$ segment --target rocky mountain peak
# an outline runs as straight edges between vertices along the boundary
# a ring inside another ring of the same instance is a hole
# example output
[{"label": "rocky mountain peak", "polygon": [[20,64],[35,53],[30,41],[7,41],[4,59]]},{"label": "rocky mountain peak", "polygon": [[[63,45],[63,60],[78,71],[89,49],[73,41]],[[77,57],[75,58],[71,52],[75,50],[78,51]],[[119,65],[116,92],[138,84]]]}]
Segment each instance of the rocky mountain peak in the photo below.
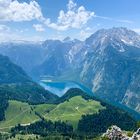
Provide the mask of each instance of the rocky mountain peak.
[{"label": "rocky mountain peak", "polygon": [[67,37],[63,39],[63,42],[67,42],[72,40],[68,35]]},{"label": "rocky mountain peak", "polygon": [[103,29],[99,30],[93,34],[88,38],[86,39],[86,43],[87,45],[98,46],[106,46],[104,45],[111,43],[109,44],[114,44],[114,43],[118,45],[119,44],[123,44],[131,46],[134,46],[140,48],[140,35],[133,31],[123,27],[113,27],[115,28],[107,29]]}]

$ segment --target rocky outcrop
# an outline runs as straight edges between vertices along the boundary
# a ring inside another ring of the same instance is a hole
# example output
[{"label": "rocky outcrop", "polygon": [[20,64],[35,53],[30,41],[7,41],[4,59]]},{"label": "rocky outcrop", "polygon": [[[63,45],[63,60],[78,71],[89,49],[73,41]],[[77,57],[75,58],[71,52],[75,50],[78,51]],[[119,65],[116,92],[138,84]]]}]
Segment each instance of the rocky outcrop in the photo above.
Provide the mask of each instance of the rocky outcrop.
[{"label": "rocky outcrop", "polygon": [[111,128],[106,131],[107,132],[103,134],[102,139],[107,138],[105,139],[114,140],[140,140],[140,128],[135,132],[131,135],[133,136],[129,136],[128,137],[127,132],[122,131],[119,127],[115,126],[112,126]]}]

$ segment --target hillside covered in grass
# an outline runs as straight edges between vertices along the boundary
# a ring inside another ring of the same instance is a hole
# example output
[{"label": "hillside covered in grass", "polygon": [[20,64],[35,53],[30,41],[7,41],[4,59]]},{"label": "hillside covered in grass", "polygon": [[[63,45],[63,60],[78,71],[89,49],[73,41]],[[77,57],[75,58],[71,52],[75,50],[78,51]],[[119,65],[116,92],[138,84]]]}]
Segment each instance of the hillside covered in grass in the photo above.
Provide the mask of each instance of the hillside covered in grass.
[{"label": "hillside covered in grass", "polygon": [[[94,98],[96,97],[91,97],[81,90],[79,89],[70,89],[66,94],[51,104],[43,104],[33,105],[23,102],[12,100],[9,101],[9,105],[5,113],[5,120],[0,122],[0,131],[5,132],[9,132],[13,135],[20,134],[26,134],[24,135],[33,134],[48,137],[53,135],[61,136],[65,136],[72,137],[70,136],[79,137],[94,137],[100,135],[105,132],[107,128],[115,124],[124,130],[130,131],[134,131],[137,127],[137,121],[127,112],[118,108],[101,101],[101,100]],[[68,131],[64,131],[66,127]],[[57,124],[57,129],[56,127]]]},{"label": "hillside covered in grass", "polygon": [[18,124],[26,125],[30,123],[32,123],[41,119],[41,118],[45,118],[46,120],[59,121],[57,120],[66,121],[72,124],[74,126],[72,127],[77,127],[78,122],[82,115],[98,113],[99,110],[104,109],[105,109],[99,102],[92,100],[86,100],[84,99],[80,96],[76,96],[64,102],[57,105],[55,104],[46,104],[34,105],[30,105],[27,103],[25,103],[17,101],[9,101],[9,106],[6,111],[5,114],[6,118],[4,121],[0,122],[0,129],[3,130],[7,130],[14,126]]}]

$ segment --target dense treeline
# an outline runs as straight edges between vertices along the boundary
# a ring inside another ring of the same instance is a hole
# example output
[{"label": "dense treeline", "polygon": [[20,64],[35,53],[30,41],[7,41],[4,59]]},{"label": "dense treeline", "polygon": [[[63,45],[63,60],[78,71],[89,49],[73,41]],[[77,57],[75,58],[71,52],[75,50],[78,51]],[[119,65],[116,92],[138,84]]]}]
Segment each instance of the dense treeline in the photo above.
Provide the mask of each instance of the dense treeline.
[{"label": "dense treeline", "polygon": [[5,95],[3,95],[3,93],[0,89],[0,121],[4,120],[5,118],[5,111],[8,106],[8,101]]},{"label": "dense treeline", "polygon": [[14,128],[11,129],[12,134],[20,133],[25,134],[38,134],[42,136],[46,136],[50,134],[54,134],[52,133],[56,134],[59,133],[57,134],[70,135],[73,131],[73,127],[71,125],[64,122],[59,121],[55,122],[42,120],[40,121],[39,121],[29,125],[30,126],[21,126],[20,124]]},{"label": "dense treeline", "polygon": [[16,133],[27,134],[36,134],[42,136],[47,136],[58,135],[67,136],[71,138],[80,138],[80,139],[96,137],[96,136],[100,135],[106,131],[110,126],[115,125],[119,126],[122,130],[125,130],[132,131],[136,129],[137,129],[137,122],[132,118],[125,112],[118,109],[114,107],[106,106],[108,107],[104,110],[100,110],[99,113],[90,115],[86,115],[82,116],[81,120],[79,120],[78,127],[77,129],[73,129],[73,127],[65,122],[58,121],[58,122],[47,121],[43,119],[41,121],[33,123],[28,126],[23,126],[19,125],[14,128],[11,129],[12,134],[18,134]]},{"label": "dense treeline", "polygon": [[5,84],[0,85],[0,88],[7,97],[11,100],[16,100],[30,103],[31,104],[36,104],[47,103],[51,103],[58,98],[57,96],[45,90],[37,84],[32,82],[28,82],[30,83],[22,83],[21,85],[21,83],[5,85]]},{"label": "dense treeline", "polygon": [[78,129],[78,131],[86,134],[87,135],[98,135],[106,131],[110,126],[115,125],[119,126],[121,129],[125,130],[129,130],[131,131],[136,129],[137,127],[137,122],[129,115],[127,113],[116,108],[115,107],[107,106],[108,107],[104,110],[100,110],[98,114],[87,115],[83,115],[81,120],[79,120]]},{"label": "dense treeline", "polygon": [[27,126],[21,126],[20,124],[15,127],[11,129],[11,136],[9,137],[15,137],[17,133],[18,134],[25,135],[35,134],[33,135],[38,135],[40,140],[51,140],[55,139],[54,140],[58,139],[59,140],[59,139],[64,140],[68,140],[72,139],[77,140],[89,140],[87,135],[83,135],[82,133],[77,133],[77,131],[73,129],[72,125],[68,124],[65,122],[57,121],[55,122],[42,120],[37,122],[36,122]]}]

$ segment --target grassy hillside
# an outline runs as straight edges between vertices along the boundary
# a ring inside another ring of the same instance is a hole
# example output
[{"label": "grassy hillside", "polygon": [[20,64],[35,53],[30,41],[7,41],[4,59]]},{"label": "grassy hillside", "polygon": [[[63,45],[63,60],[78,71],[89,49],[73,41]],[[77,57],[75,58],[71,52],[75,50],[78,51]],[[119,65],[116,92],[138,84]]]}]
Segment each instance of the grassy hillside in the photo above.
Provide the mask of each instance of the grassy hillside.
[{"label": "grassy hillside", "polygon": [[9,106],[5,113],[6,117],[5,121],[0,122],[0,131],[6,131],[12,127],[18,124],[23,124],[23,125],[27,124],[32,123],[40,119],[41,118],[37,115],[39,114],[47,120],[51,120],[54,121],[58,120],[67,121],[71,123],[75,128],[77,126],[78,122],[82,115],[89,114],[97,113],[99,110],[100,109],[104,109],[104,107],[99,102],[92,100],[86,100],[84,99],[80,96],[76,96],[64,102],[57,105],[49,104],[31,105],[29,105],[29,104],[17,101],[9,101]]},{"label": "grassy hillside", "polygon": [[10,129],[12,127],[18,124],[24,124],[22,125],[26,124],[24,125],[31,123],[32,123],[40,119],[38,115],[37,116],[35,112],[37,112],[42,115],[45,115],[45,111],[48,110],[54,109],[55,105],[48,104],[34,105],[30,105],[27,103],[25,103],[17,101],[9,101],[9,106],[6,111],[5,114],[5,120],[0,122],[0,131],[5,131],[6,129],[6,131]]},{"label": "grassy hillside", "polygon": [[100,103],[100,102],[92,100],[86,100],[84,99],[80,96],[76,96],[62,103],[58,104],[56,108],[51,111],[47,114],[46,113],[45,117],[48,121],[49,119],[52,120],[56,120],[54,121],[60,120],[67,121],[71,123],[75,128],[77,125],[78,121],[81,117],[83,115],[87,114],[91,114],[98,113],[99,109],[104,109],[104,108]]}]

